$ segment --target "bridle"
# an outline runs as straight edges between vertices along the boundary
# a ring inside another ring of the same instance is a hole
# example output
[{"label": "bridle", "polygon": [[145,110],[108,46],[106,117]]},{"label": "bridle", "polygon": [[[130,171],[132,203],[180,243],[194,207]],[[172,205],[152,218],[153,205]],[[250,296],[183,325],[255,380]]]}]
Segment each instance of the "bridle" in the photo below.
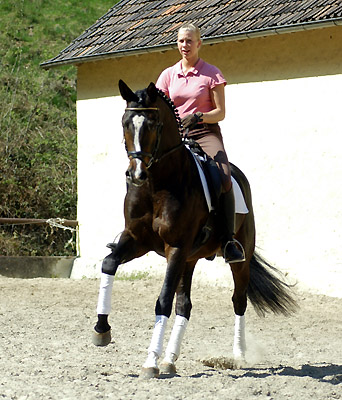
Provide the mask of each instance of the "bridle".
[{"label": "bridle", "polygon": [[[157,153],[159,149],[161,138],[162,131],[163,127],[163,123],[160,122],[158,117],[157,130],[157,135],[153,151],[150,153],[142,151],[127,151],[127,146],[126,148],[127,154],[130,159],[137,159],[144,163],[148,170],[154,162],[155,163],[167,155],[168,155],[184,145],[183,141],[181,143],[162,155],[157,159]],[[157,111],[159,117],[159,108],[155,107],[127,107],[124,111],[136,111],[140,112],[147,111]],[[148,157],[149,161],[146,163],[143,157]]]},{"label": "bridle", "polygon": [[[130,159],[138,159],[145,164],[147,169],[155,162],[156,162],[156,155],[160,145],[161,134],[163,125],[162,123],[158,122],[157,125],[157,135],[155,145],[153,150],[152,153],[150,153],[142,151],[127,151],[127,146],[126,148],[127,154]],[[153,107],[144,107],[140,108],[136,107],[128,107],[124,110],[127,111],[137,111],[141,112],[146,111],[157,111],[159,116],[159,108]],[[144,159],[144,157],[148,157],[149,161],[146,163]]]}]

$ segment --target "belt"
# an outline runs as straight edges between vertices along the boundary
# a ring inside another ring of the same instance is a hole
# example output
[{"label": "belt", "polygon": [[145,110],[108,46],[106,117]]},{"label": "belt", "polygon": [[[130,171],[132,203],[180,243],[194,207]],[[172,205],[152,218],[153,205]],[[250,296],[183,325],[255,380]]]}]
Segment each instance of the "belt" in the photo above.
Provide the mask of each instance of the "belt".
[{"label": "belt", "polygon": [[210,123],[199,123],[195,125],[191,130],[191,131],[194,130],[205,129],[209,129],[209,131],[211,127],[215,127],[218,126],[218,123],[208,124]]}]

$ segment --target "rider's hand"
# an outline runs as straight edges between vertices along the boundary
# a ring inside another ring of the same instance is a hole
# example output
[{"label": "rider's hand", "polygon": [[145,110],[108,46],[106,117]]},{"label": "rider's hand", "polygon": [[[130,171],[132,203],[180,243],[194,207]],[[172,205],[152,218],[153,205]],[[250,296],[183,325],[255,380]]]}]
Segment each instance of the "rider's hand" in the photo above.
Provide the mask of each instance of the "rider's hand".
[{"label": "rider's hand", "polygon": [[187,115],[186,117],[182,118],[182,120],[181,121],[184,129],[188,129],[190,130],[194,128],[198,123],[203,121],[202,117],[204,113],[200,112],[195,112],[197,113]]}]

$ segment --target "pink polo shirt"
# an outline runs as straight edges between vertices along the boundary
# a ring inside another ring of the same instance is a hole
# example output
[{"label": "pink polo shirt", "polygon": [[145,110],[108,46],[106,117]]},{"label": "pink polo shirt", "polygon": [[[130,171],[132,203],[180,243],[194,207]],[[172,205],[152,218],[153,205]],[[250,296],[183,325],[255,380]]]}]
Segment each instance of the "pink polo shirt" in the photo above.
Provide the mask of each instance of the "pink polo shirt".
[{"label": "pink polo shirt", "polygon": [[195,66],[184,75],[182,68],[182,60],[174,65],[164,70],[159,77],[156,83],[157,88],[161,90],[173,101],[179,112],[181,118],[188,114],[194,113],[198,111],[205,112],[210,112],[213,108],[210,94],[210,90],[216,86],[222,84],[226,85],[227,83],[222,73],[218,68],[199,59]]}]

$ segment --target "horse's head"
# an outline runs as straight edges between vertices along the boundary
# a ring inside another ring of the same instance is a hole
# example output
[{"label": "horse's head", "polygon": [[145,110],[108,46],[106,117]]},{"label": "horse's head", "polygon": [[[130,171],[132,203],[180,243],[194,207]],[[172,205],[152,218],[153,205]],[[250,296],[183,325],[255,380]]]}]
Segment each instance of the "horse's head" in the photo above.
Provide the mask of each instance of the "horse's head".
[{"label": "horse's head", "polygon": [[159,148],[161,136],[162,126],[160,119],[160,111],[156,104],[158,96],[158,91],[152,82],[147,89],[141,90],[134,93],[121,79],[119,82],[119,89],[122,97],[128,103],[124,114],[122,120],[126,148],[130,163],[126,173],[127,180],[135,185],[139,186],[143,184],[147,178],[147,171],[152,164],[156,159]]}]

